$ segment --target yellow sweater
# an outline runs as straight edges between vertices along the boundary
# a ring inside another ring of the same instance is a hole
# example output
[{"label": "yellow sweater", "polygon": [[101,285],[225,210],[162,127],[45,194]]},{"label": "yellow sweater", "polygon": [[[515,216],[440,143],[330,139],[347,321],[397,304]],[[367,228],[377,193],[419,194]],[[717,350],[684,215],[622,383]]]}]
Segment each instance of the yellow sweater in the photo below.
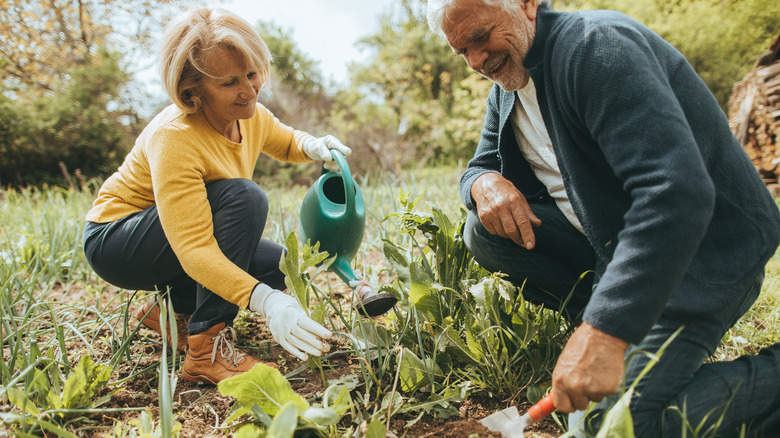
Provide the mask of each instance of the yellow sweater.
[{"label": "yellow sweater", "polygon": [[232,178],[251,178],[255,164],[261,152],[281,161],[306,162],[312,161],[303,153],[302,144],[311,135],[293,129],[281,123],[262,105],[258,104],[253,118],[239,121],[242,143],[233,143],[213,129],[201,112],[189,116],[172,105],[166,108],[151,121],[138,138],[133,148],[115,173],[106,180],[86,217],[87,221],[102,223],[115,221],[156,204],[163,229],[185,272],[197,282],[229,301],[246,309],[253,288],[258,281],[229,260],[221,251],[213,235],[212,217],[205,186],[209,182]]}]

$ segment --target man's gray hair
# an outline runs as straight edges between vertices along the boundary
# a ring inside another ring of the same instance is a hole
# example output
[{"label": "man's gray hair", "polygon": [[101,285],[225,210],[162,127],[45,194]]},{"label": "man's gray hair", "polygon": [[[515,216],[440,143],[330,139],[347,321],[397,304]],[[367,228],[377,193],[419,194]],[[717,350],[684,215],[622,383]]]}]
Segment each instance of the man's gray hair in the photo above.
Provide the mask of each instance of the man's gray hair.
[{"label": "man's gray hair", "polygon": [[[444,38],[445,36],[442,30],[442,24],[446,15],[454,4],[456,0],[427,0],[427,20],[430,30],[437,35]],[[508,10],[515,6],[518,1],[525,1],[523,0],[481,0],[485,6],[497,6]],[[538,0],[538,4],[549,4],[551,0]]]}]

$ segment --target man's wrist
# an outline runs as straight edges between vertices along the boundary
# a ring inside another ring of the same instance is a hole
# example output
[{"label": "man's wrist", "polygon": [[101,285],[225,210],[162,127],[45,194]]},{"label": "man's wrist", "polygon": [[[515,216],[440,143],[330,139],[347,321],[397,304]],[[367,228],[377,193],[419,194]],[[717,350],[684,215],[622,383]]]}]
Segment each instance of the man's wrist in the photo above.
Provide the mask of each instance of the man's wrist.
[{"label": "man's wrist", "polygon": [[623,353],[627,350],[629,343],[621,338],[617,337],[595,327],[587,322],[583,322],[581,327],[586,329],[590,335],[594,339],[603,343],[609,345]]}]

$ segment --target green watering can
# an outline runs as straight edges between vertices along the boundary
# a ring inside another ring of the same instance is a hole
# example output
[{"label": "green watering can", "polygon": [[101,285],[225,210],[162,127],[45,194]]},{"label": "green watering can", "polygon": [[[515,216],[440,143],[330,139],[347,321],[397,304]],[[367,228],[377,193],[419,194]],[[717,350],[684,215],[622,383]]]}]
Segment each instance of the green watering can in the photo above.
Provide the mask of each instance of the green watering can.
[{"label": "green watering can", "polygon": [[361,314],[368,316],[377,316],[386,312],[395,305],[397,299],[393,293],[377,293],[350,266],[361,244],[365,228],[365,207],[362,194],[359,187],[352,177],[344,155],[339,151],[331,149],[331,154],[341,172],[330,171],[323,166],[321,175],[307,191],[302,202],[300,214],[300,223],[302,242],[309,240],[313,246],[318,241],[320,251],[327,251],[330,256],[336,256],[329,269],[334,272],[355,291],[359,299],[356,303]]}]

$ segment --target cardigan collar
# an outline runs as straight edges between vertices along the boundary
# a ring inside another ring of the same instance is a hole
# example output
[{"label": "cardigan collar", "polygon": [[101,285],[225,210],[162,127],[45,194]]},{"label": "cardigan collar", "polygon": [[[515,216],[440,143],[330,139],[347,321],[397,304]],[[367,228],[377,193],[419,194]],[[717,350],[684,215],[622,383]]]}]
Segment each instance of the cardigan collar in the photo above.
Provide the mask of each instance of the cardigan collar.
[{"label": "cardigan collar", "polygon": [[523,64],[527,69],[532,70],[542,62],[546,43],[550,32],[553,27],[555,21],[559,18],[560,14],[552,9],[548,4],[540,4],[537,11],[536,29],[534,38],[530,48],[523,61]]}]

